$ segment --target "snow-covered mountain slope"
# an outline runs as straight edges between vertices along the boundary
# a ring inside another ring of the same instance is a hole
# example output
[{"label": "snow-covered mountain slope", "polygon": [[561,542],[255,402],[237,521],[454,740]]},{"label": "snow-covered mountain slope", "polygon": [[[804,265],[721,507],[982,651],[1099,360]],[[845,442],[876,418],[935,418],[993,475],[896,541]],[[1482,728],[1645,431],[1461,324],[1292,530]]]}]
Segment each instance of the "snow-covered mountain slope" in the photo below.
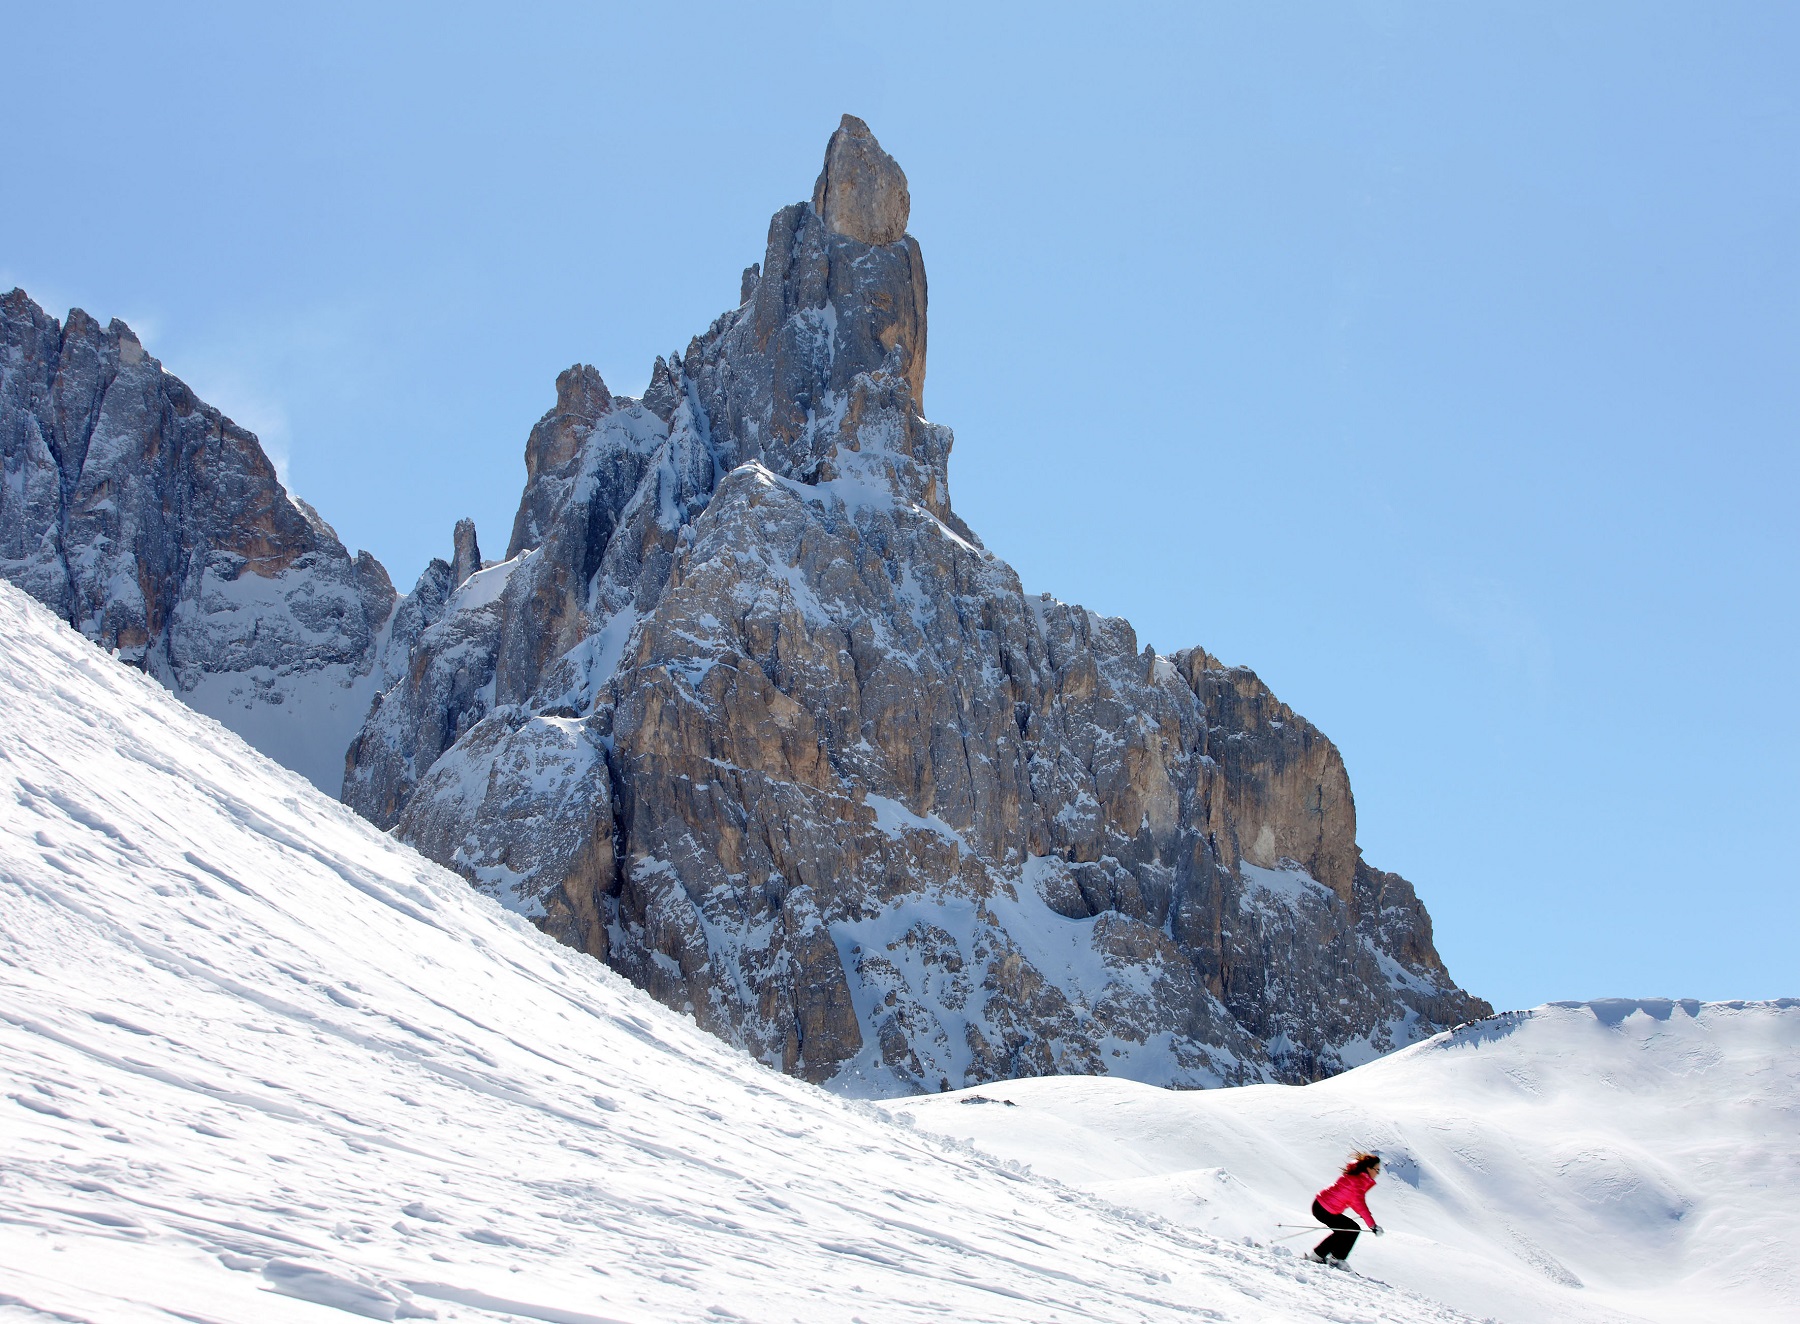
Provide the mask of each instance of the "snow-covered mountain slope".
[{"label": "snow-covered mountain slope", "polygon": [[[1369,1200],[1387,1235],[1361,1238],[1351,1262],[1364,1272],[1506,1323],[1800,1320],[1795,1251],[1800,1242],[1800,999],[1761,1004],[1655,1000],[1554,1004],[1460,1028],[1322,1083],[1176,1094],[1115,1079],[1028,1079],[904,1104],[920,1124],[1119,1203],[1227,1237],[1273,1238],[1277,1223],[1306,1223],[1310,1200],[1354,1146],[1380,1149],[1388,1168]],[[1309,1233],[1287,1243],[1302,1248],[1318,1239]]]},{"label": "snow-covered mountain slope", "polygon": [[0,1320],[321,1322],[345,1317],[597,1321],[740,1320],[1448,1320],[1459,1316],[1410,1294],[1134,1214],[932,1137],[750,1061],[338,806],[137,672],[121,667],[10,585],[0,585]]},{"label": "snow-covered mountain slope", "polygon": [[258,441],[168,373],[122,321],[104,327],[79,309],[59,323],[16,288],[0,298],[0,577],[17,584],[102,646],[152,674],[194,707],[216,718],[273,758],[334,795],[342,785],[346,748],[387,680],[380,669],[396,595],[384,567],[365,551],[352,556],[317,512],[288,494]]}]

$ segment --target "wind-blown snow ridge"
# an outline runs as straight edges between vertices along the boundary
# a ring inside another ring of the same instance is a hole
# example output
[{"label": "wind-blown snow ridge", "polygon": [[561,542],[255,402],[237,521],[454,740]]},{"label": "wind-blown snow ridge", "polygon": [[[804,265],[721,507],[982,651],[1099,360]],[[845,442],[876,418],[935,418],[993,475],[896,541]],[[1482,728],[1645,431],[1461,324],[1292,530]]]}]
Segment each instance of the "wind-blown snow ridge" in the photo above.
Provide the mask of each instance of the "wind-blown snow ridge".
[{"label": "wind-blown snow ridge", "polygon": [[1449,1320],[1460,1316],[1401,1291],[1308,1268],[1290,1256],[1175,1228],[921,1133],[749,1061],[332,802],[142,676],[117,665],[11,586],[0,584],[0,1163],[0,1320],[325,1322],[337,1318],[531,1319],[589,1324],[675,1320]]}]

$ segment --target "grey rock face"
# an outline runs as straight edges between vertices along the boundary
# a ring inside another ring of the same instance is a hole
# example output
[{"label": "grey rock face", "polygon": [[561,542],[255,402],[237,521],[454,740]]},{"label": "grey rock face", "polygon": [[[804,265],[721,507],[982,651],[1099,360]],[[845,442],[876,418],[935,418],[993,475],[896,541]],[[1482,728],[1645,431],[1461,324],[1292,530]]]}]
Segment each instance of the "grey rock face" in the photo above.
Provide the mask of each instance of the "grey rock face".
[{"label": "grey rock face", "polygon": [[950,509],[950,430],[922,418],[927,290],[901,174],[860,123],[845,117],[812,201],[776,213],[760,268],[746,272],[740,303],[679,354],[659,359],[642,401],[613,396],[591,367],[570,368],[526,446],[527,480],[506,561],[456,586],[449,566],[400,610],[393,632],[410,654],[352,749],[346,799],[557,935],[781,1068],[856,1094],[925,1089],[1050,1071],[1115,1072],[1171,1085],[1314,1079],[1488,1009],[1454,985],[1432,947],[1429,921],[1408,883],[1361,861],[1349,784],[1336,748],[1253,676],[1194,649],[1166,658],[1139,647],[1129,624],[1024,591]]},{"label": "grey rock face", "polygon": [[257,441],[166,373],[122,321],[103,327],[78,309],[61,325],[16,289],[0,302],[0,574],[27,590],[96,642],[154,675],[178,694],[334,795],[341,783],[344,750],[378,685],[376,654],[396,597],[384,568],[365,552],[352,558],[317,512],[288,496]]},{"label": "grey rock face", "polygon": [[454,529],[451,574],[453,584],[460,586],[483,567],[474,521],[466,518],[458,521]]},{"label": "grey rock face", "polygon": [[905,176],[898,164],[882,149],[862,119],[846,114],[829,140],[823,168],[815,183],[811,205],[830,231],[874,246],[899,242],[906,233],[910,212],[910,197]]}]

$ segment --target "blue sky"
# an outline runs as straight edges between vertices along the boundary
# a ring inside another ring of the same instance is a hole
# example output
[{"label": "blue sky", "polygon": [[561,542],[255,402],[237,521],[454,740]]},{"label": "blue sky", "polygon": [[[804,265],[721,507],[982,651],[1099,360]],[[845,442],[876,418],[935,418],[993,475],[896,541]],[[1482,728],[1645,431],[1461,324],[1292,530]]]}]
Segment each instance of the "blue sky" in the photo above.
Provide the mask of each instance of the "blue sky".
[{"label": "blue sky", "polygon": [[472,514],[490,556],[503,549],[523,475],[522,444],[564,366],[591,361],[624,394],[731,303],[775,208],[806,196],[839,113],[861,114],[908,172],[932,293],[927,414],[956,428],[952,500],[1029,588],[1127,617],[1163,652],[1194,643],[1257,671],[1345,751],[1368,859],[1417,883],[1455,976],[1501,1006],[1598,995],[1800,995],[1796,650],[1800,402],[1800,11],[1784,4],[1356,5],[511,7],[7,5],[10,128],[0,221],[0,285],[131,322],[168,368],[265,438],[294,489],[405,587]]}]

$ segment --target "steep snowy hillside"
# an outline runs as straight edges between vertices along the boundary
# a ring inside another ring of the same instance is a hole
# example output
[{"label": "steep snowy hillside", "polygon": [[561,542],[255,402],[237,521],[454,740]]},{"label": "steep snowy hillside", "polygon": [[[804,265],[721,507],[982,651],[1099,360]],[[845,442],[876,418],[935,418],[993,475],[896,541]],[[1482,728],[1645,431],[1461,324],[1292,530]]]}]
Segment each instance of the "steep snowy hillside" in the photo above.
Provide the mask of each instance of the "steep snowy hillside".
[{"label": "steep snowy hillside", "polygon": [[1508,1323],[1649,1320],[1683,1324],[1800,1319],[1800,1278],[1793,1265],[1800,1238],[1800,1001],[1710,1004],[1663,1000],[1555,1004],[1461,1028],[1330,1080],[1301,1088],[1264,1086],[1178,1095],[1110,1079],[1027,1080],[905,1104],[923,1127],[971,1140],[983,1149],[1117,1202],[1229,1237],[1271,1238],[1276,1222],[1305,1222],[1310,1199],[1352,1147],[1378,1147],[1389,1166],[1369,1202],[1388,1235],[1362,1238],[1351,1261],[1367,1273]]},{"label": "steep snowy hillside", "polygon": [[10,585],[0,584],[0,1252],[0,1320],[284,1324],[345,1318],[529,1319],[571,1324],[689,1320],[1238,1320],[1437,1321],[1460,1317],[1406,1293],[1132,1214],[920,1133],[749,1061],[317,793],[138,673],[121,667]]}]

